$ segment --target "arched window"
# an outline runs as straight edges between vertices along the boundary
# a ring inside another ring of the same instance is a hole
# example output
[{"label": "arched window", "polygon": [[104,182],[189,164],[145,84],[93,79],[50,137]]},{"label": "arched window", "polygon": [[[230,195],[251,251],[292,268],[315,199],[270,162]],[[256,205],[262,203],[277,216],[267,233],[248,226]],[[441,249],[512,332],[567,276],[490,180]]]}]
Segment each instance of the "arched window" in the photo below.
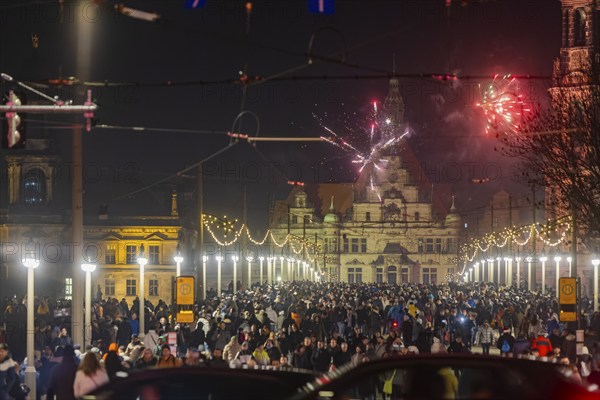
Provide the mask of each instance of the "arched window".
[{"label": "arched window", "polygon": [[582,8],[580,8],[575,11],[574,18],[574,46],[586,46],[586,25],[587,16],[585,10]]},{"label": "arched window", "polygon": [[25,204],[33,205],[45,203],[46,199],[46,177],[43,171],[38,168],[32,168],[25,173],[23,180],[23,200]]}]

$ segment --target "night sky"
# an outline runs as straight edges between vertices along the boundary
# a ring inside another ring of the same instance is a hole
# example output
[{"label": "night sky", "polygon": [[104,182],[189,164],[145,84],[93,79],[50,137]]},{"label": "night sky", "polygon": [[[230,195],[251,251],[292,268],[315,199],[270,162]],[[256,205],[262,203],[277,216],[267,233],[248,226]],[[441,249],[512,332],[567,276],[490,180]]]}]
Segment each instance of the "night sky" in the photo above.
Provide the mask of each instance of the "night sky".
[{"label": "night sky", "polygon": [[[400,79],[410,133],[408,140],[434,184],[451,184],[461,212],[476,213],[492,192],[509,188],[516,198],[526,196],[527,189],[513,178],[512,160],[503,159],[494,149],[498,141],[484,134],[483,117],[475,105],[480,99],[479,84],[487,84],[495,74],[550,76],[560,45],[560,1],[511,1],[455,1],[448,11],[443,0],[335,1],[335,15],[317,15],[308,13],[308,0],[280,1],[254,1],[248,25],[246,2],[208,0],[201,10],[184,10],[184,0],[123,1],[129,7],[161,14],[160,24],[137,20],[115,13],[114,2],[97,1],[86,10],[92,23],[91,82],[134,82],[140,86],[93,88],[100,110],[97,114],[97,124],[168,129],[160,132],[142,132],[125,129],[97,129],[85,134],[84,162],[90,170],[85,185],[85,213],[95,213],[99,203],[108,203],[109,211],[150,210],[169,213],[171,188],[193,189],[193,172],[172,181],[165,178],[227,146],[234,119],[243,110],[253,112],[260,120],[259,136],[314,137],[326,134],[319,120],[344,137],[344,125],[363,126],[371,101],[385,99],[395,53],[397,74],[425,77]],[[241,142],[206,165],[206,211],[240,217],[243,186],[247,185],[249,212],[257,229],[266,222],[269,198],[283,199],[289,190],[286,180],[349,182],[357,177],[350,155],[326,143],[259,143],[256,148]],[[46,83],[58,77],[79,76],[76,65],[77,33],[75,7],[66,0],[61,24],[58,1],[15,1],[0,4],[0,70],[26,82]],[[40,130],[40,124],[28,124],[29,136],[53,135],[66,163],[69,156],[70,130],[57,129]],[[549,80],[521,80],[522,89],[531,103],[544,105]],[[282,73],[286,81],[268,81],[249,87],[244,105],[240,83],[230,83],[239,78],[239,71],[265,78]],[[447,82],[430,79],[431,73],[490,77]],[[249,113],[242,118],[241,132],[256,135],[256,120]],[[48,87],[44,92],[73,99],[74,87]],[[306,53],[314,33],[313,54],[330,57],[330,62],[317,59],[309,66]],[[166,182],[131,196],[127,195],[161,179]],[[492,178],[486,185],[473,184],[472,178]],[[47,116],[46,129],[62,118]],[[39,36],[39,47],[32,46],[33,34]],[[280,164],[281,168],[265,166],[268,162]],[[333,78],[342,76],[355,78],[343,80]],[[187,134],[176,130],[197,130]],[[2,93],[9,88],[2,82]]]}]

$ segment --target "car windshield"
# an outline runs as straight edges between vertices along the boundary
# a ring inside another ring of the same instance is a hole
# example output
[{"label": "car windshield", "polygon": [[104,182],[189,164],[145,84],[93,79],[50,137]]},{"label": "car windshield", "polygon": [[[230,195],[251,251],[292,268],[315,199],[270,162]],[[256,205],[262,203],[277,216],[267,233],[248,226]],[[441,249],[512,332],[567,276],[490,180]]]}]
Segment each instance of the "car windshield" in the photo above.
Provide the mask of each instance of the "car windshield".
[{"label": "car windshield", "polygon": [[402,368],[384,369],[372,374],[362,377],[350,385],[342,385],[333,390],[329,390],[325,387],[319,393],[319,398],[326,399],[357,399],[364,400],[387,399],[457,399],[468,398],[487,399],[528,397],[528,394],[535,393],[533,382],[528,382],[518,373],[509,369],[495,366],[485,367],[478,366],[474,367],[416,365]]}]

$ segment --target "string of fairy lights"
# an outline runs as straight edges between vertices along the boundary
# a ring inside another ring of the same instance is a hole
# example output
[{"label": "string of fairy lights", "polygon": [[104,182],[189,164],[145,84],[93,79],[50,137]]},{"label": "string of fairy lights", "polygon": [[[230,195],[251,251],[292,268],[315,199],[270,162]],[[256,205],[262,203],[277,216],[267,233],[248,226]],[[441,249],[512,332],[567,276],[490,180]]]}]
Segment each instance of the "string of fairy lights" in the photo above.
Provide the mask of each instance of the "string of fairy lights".
[{"label": "string of fairy lights", "polygon": [[[287,233],[282,239],[277,239],[271,229],[267,230],[266,234],[261,239],[257,239],[252,236],[249,229],[246,224],[242,224],[239,228],[234,227],[239,220],[228,220],[226,216],[222,218],[205,214],[203,219],[205,228],[211,236],[215,243],[222,247],[228,247],[245,238],[253,244],[259,246],[263,246],[268,242],[273,245],[282,248],[286,246],[297,256],[302,256],[312,263],[316,261],[321,250],[321,246],[317,243],[312,242],[305,238]],[[215,232],[216,229],[220,229],[223,233],[220,238]]]},{"label": "string of fairy lights", "polygon": [[473,262],[480,254],[506,248],[509,244],[512,246],[524,247],[529,245],[533,240],[542,242],[546,246],[551,247],[555,247],[566,242],[572,226],[572,216],[567,216],[554,220],[550,220],[543,224],[538,222],[519,227],[506,228],[499,232],[494,232],[472,240],[468,243],[461,245],[460,254],[457,261],[464,262],[463,270],[456,275],[460,276],[464,274],[467,263]]}]

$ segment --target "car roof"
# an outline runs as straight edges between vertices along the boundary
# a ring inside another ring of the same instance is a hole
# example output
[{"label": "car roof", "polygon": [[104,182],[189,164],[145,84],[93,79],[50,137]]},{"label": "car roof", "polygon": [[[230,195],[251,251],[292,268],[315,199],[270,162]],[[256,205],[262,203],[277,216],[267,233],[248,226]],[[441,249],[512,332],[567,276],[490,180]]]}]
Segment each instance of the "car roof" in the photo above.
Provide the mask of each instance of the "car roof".
[{"label": "car roof", "polygon": [[527,359],[477,355],[475,354],[424,353],[416,355],[410,355],[372,360],[355,366],[349,364],[315,379],[299,388],[298,393],[291,398],[296,399],[312,398],[310,394],[318,393],[321,389],[326,390],[329,385],[334,385],[339,382],[355,382],[363,377],[386,369],[434,367],[448,367],[493,368],[509,370],[520,374],[533,382],[537,382],[541,385],[552,383],[552,379],[557,380],[569,386],[582,387],[567,382],[558,369],[561,365],[552,363]]},{"label": "car roof", "polygon": [[[249,384],[255,387],[264,387],[270,390],[273,396],[289,395],[302,385],[314,379],[315,374],[309,371],[300,370],[272,369],[238,369],[211,367],[182,367],[180,368],[152,368],[133,372],[126,377],[114,380],[92,392],[87,398],[129,398],[128,394],[140,387],[151,385],[183,385],[191,389],[195,387],[208,390],[207,386],[212,383],[216,386],[216,390],[222,390],[231,393],[239,390],[242,394]],[[178,398],[187,398],[185,395]]]}]

